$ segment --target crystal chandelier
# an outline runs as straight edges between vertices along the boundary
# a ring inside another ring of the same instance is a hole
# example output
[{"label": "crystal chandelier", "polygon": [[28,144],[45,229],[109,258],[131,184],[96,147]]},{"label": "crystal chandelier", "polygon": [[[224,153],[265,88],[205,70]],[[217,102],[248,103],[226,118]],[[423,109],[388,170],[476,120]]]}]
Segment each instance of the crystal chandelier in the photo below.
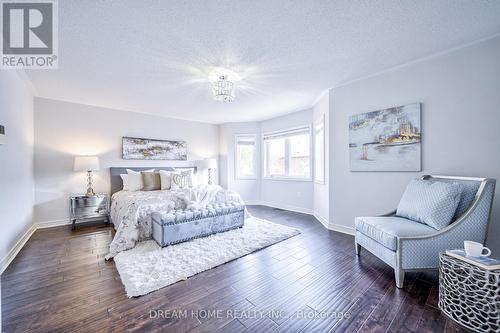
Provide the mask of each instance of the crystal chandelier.
[{"label": "crystal chandelier", "polygon": [[227,75],[219,75],[217,80],[212,83],[212,88],[213,96],[216,101],[225,102],[229,102],[233,101],[235,97],[233,91],[234,83],[229,80]]}]

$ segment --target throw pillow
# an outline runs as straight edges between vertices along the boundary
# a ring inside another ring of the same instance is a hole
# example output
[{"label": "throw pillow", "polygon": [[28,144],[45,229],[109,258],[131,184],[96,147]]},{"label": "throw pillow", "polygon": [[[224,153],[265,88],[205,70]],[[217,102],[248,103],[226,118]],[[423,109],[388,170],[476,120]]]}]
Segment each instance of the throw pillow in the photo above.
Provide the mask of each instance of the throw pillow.
[{"label": "throw pillow", "polygon": [[417,179],[411,181],[407,187],[398,205],[396,215],[402,217],[418,222],[426,224],[435,229],[439,230],[449,225],[451,222],[460,200],[462,188],[460,184],[456,183],[437,182],[426,180]]},{"label": "throw pillow", "polygon": [[[142,190],[143,186],[144,186],[141,172],[137,172],[129,169],[125,169],[127,170],[128,177],[128,185],[129,191],[135,191]],[[154,168],[149,170],[145,170],[145,172],[154,172]]]},{"label": "throw pillow", "polygon": [[143,184],[143,191],[151,191],[160,190],[161,188],[161,181],[160,174],[156,172],[141,172],[142,176]]},{"label": "throw pillow", "polygon": [[178,170],[182,175],[186,177],[187,186],[192,187],[197,184],[195,184],[195,183],[193,171],[192,169],[188,169],[186,170]]},{"label": "throw pillow", "polygon": [[171,184],[171,172],[169,171],[161,170],[159,171],[161,182],[161,190],[170,190],[172,185]]},{"label": "throw pillow", "polygon": [[186,175],[185,175],[180,172],[173,172],[169,175],[171,175],[171,189],[174,190],[180,189],[184,188],[188,186],[187,178]]},{"label": "throw pillow", "polygon": [[128,174],[120,174],[120,176],[122,180],[123,186],[122,190],[127,191],[129,190],[128,179]]}]

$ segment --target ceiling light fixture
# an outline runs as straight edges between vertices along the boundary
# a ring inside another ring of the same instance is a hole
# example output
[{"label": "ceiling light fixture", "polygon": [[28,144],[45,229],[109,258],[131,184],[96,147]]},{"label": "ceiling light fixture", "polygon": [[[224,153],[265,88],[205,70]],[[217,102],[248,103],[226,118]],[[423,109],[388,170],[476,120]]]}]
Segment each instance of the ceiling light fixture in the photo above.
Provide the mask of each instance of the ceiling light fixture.
[{"label": "ceiling light fixture", "polygon": [[217,101],[224,102],[224,103],[233,101],[235,97],[233,89],[234,87],[234,83],[230,81],[227,75],[219,75],[217,80],[212,83],[212,88],[213,98]]}]

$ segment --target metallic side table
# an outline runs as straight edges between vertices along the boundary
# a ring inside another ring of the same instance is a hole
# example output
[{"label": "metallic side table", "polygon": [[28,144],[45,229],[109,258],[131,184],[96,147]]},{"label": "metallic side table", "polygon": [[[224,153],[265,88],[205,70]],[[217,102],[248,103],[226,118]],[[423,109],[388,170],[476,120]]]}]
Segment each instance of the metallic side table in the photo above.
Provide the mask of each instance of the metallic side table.
[{"label": "metallic side table", "polygon": [[70,216],[72,224],[72,229],[75,230],[77,222],[86,222],[96,220],[104,220],[109,224],[110,196],[107,194],[96,194],[95,196],[77,195],[70,197]]},{"label": "metallic side table", "polygon": [[500,295],[499,291],[500,277],[500,270],[486,270],[469,263],[447,255],[441,252],[440,257],[439,282],[439,308],[452,320],[464,327],[477,332],[500,332]]}]

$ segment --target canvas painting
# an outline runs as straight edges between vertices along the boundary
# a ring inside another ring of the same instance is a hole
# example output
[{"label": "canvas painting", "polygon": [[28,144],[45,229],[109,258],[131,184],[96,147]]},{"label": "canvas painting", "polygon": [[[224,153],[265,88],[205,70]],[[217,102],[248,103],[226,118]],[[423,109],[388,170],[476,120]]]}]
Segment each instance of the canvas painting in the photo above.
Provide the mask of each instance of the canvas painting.
[{"label": "canvas painting", "polygon": [[123,159],[136,160],[187,160],[187,145],[185,141],[178,141],[162,140],[139,138],[123,137],[122,146]]},{"label": "canvas painting", "polygon": [[350,165],[351,171],[421,171],[421,103],[415,103],[361,114],[350,116],[349,121],[349,139]]}]

